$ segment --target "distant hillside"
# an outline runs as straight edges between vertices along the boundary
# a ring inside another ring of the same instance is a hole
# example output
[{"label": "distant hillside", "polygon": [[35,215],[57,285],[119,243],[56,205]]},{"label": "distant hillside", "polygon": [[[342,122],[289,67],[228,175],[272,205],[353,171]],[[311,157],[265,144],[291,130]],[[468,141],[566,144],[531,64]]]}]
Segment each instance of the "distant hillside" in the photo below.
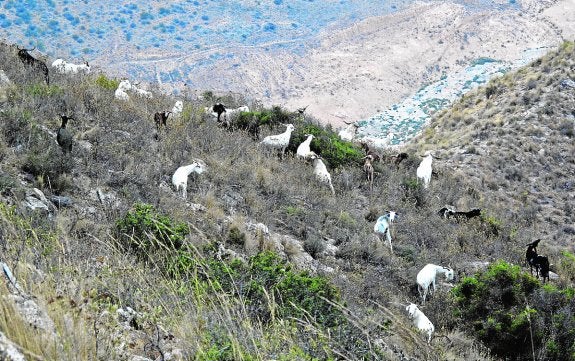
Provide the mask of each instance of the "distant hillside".
[{"label": "distant hillside", "polygon": [[518,223],[519,232],[529,236],[524,239],[541,238],[548,240],[548,246],[560,248],[571,247],[575,234],[575,48],[571,41],[562,45],[558,51],[554,51],[515,72],[497,78],[478,90],[464,96],[448,110],[436,116],[424,132],[409,148],[422,152],[426,149],[433,149],[441,159],[436,163],[439,168],[481,191],[481,200],[493,208],[498,208],[508,219]]}]

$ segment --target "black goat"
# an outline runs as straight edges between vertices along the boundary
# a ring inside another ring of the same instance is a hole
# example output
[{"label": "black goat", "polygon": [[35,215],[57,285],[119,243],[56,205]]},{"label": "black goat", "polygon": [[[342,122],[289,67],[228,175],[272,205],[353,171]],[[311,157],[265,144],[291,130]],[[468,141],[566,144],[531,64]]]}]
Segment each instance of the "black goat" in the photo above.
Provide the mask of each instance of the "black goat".
[{"label": "black goat", "polygon": [[220,122],[221,120],[220,118],[222,114],[226,112],[226,110],[225,106],[221,103],[216,103],[218,104],[214,104],[212,108],[212,111],[217,113],[217,121]]},{"label": "black goat", "polygon": [[531,274],[533,274],[534,261],[538,254],[537,252],[537,248],[536,248],[541,240],[542,239],[538,239],[526,245],[528,247],[526,251],[526,261],[527,263],[530,267]]},{"label": "black goat", "polygon": [[445,207],[438,211],[439,215],[445,218],[455,218],[456,220],[467,219],[478,217],[481,215],[481,209],[476,208],[466,212],[455,211],[446,207]]},{"label": "black goat", "polygon": [[46,84],[49,84],[49,77],[48,68],[45,63],[45,62],[39,59],[34,58],[29,52],[35,49],[29,49],[21,48],[17,47],[18,51],[18,56],[23,63],[31,67],[39,70],[43,73],[45,78]]},{"label": "black goat", "polygon": [[162,112],[156,112],[154,115],[154,119],[157,131],[158,130],[159,131],[162,125],[167,128],[167,120],[168,116],[173,112],[169,111],[164,111]]},{"label": "black goat", "polygon": [[62,114],[61,117],[61,126],[58,130],[56,139],[59,146],[61,147],[64,154],[72,152],[73,137],[66,127],[68,120],[75,118]]},{"label": "black goat", "polygon": [[547,256],[539,255],[537,255],[533,261],[533,265],[535,268],[537,273],[537,277],[541,276],[544,283],[546,278],[548,282],[549,280],[549,276],[550,266],[549,261]]},{"label": "black goat", "polygon": [[535,268],[537,277],[541,276],[544,283],[546,278],[549,282],[549,276],[550,266],[549,261],[547,256],[537,254],[537,248],[536,248],[541,240],[538,239],[528,244],[527,243],[526,260],[530,267],[531,274],[533,274],[533,268]]}]

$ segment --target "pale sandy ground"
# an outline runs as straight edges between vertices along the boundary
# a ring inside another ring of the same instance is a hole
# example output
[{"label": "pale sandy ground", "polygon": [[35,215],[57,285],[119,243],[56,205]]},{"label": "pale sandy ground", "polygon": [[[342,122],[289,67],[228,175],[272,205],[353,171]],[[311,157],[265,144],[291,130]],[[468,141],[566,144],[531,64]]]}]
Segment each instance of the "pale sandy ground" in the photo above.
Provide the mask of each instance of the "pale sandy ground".
[{"label": "pale sandy ground", "polygon": [[[266,51],[260,47],[236,49],[214,49],[174,59],[164,55],[157,61],[151,59],[156,72],[172,70],[174,61],[192,64],[222,50],[235,52],[236,58],[230,61],[221,61],[209,69],[188,74],[197,89],[196,95],[208,89],[223,92],[230,90],[246,95],[253,100],[259,100],[265,105],[280,105],[292,110],[309,105],[307,111],[323,122],[339,126],[345,121],[355,121],[369,117],[415,92],[424,85],[439,79],[442,73],[460,70],[476,58],[485,57],[509,61],[519,60],[526,49],[557,46],[564,40],[573,40],[575,35],[575,0],[542,1],[532,0],[519,0],[524,8],[520,11],[492,12],[470,14],[461,6],[450,3],[417,3],[405,10],[390,15],[370,18],[344,30],[323,34],[320,38],[320,46],[313,48],[304,56]],[[150,62],[150,54],[140,54],[144,62]],[[240,62],[241,66],[233,68],[232,63]]]},{"label": "pale sandy ground", "polygon": [[465,14],[461,6],[446,3],[441,5],[418,4],[399,14],[368,19],[347,30],[325,36],[321,47],[305,58],[299,71],[303,79],[292,85],[283,79],[283,86],[292,91],[286,99],[276,95],[271,102],[281,103],[290,109],[309,104],[309,112],[326,122],[334,124],[363,119],[415,92],[424,84],[438,79],[443,71],[454,71],[468,65],[469,60],[485,57],[512,61],[521,57],[522,51],[529,48],[554,47],[564,39],[574,40],[575,0],[566,0],[558,3],[540,13],[541,2],[531,4],[529,11],[518,13],[514,12],[495,14]]}]

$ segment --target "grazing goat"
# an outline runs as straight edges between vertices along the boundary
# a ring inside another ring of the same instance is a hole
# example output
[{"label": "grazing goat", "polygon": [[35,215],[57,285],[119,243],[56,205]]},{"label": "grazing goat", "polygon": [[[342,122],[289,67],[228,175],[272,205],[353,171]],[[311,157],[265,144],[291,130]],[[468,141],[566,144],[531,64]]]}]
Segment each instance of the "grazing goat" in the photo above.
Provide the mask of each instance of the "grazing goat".
[{"label": "grazing goat", "polygon": [[467,219],[467,220],[473,218],[481,216],[481,209],[476,208],[469,211],[464,212],[462,211],[456,211],[452,209],[445,207],[438,211],[439,215],[445,218],[455,218],[456,220]]},{"label": "grazing goat", "polygon": [[331,191],[332,195],[336,196],[335,195],[335,191],[331,180],[331,176],[322,160],[320,156],[315,154],[310,157],[313,161],[314,168],[314,172],[316,179],[320,182],[328,185]]},{"label": "grazing goat", "polygon": [[310,145],[312,140],[315,136],[311,134],[306,134],[307,139],[300,144],[297,149],[296,153],[296,157],[305,159],[309,158],[313,155],[315,155],[315,152],[311,151]]},{"label": "grazing goat", "polygon": [[374,189],[373,188],[374,168],[372,164],[372,162],[374,159],[372,155],[368,154],[365,158],[364,156],[365,161],[363,167],[364,173],[365,171],[367,181],[368,181],[370,186],[370,190]]},{"label": "grazing goat", "polygon": [[33,68],[35,68],[42,72],[44,76],[46,84],[49,84],[49,75],[48,68],[44,61],[34,58],[29,52],[35,49],[26,49],[24,48],[20,49],[17,45],[18,56],[23,63]]},{"label": "grazing goat", "polygon": [[161,112],[156,112],[154,115],[154,119],[157,131],[158,130],[159,131],[162,125],[167,128],[167,120],[168,116],[173,112],[169,111],[163,111]]},{"label": "grazing goat", "polygon": [[61,147],[64,154],[69,153],[72,151],[73,138],[71,133],[66,128],[68,120],[75,118],[62,114],[61,117],[61,125],[57,132],[56,140],[59,146]]},{"label": "grazing goat", "polygon": [[62,59],[56,59],[51,65],[58,73],[63,74],[76,74],[80,72],[87,74],[90,74],[91,68],[87,61],[84,62],[84,64],[76,64],[67,62]]},{"label": "grazing goat", "polygon": [[544,283],[546,278],[549,282],[549,278],[550,264],[547,256],[539,255],[537,255],[534,260],[533,263],[537,271],[537,276],[541,275],[542,278]]},{"label": "grazing goat", "polygon": [[286,125],[286,130],[284,133],[277,135],[273,135],[267,136],[259,143],[269,148],[273,148],[281,150],[282,157],[289,143],[291,136],[291,134],[295,128],[292,123]]},{"label": "grazing goat", "polygon": [[[226,112],[226,110],[225,106],[221,103],[216,103],[218,104],[214,104],[211,108],[212,115],[218,116],[217,117],[217,121],[220,122],[221,120],[220,118],[222,114]],[[210,108],[206,108],[206,112],[208,112]]]},{"label": "grazing goat", "polygon": [[178,168],[175,172],[172,177],[172,183],[175,187],[177,192],[181,192],[182,198],[187,199],[187,186],[188,176],[192,173],[200,174],[204,172],[207,168],[204,162],[200,160],[196,160],[191,164],[186,166],[182,166]]},{"label": "grazing goat", "polygon": [[343,122],[348,126],[338,132],[339,137],[343,140],[345,141],[349,141],[351,142],[355,136],[358,128],[359,128],[359,125],[354,122]]},{"label": "grazing goat", "polygon": [[127,93],[128,90],[131,90],[132,86],[129,80],[125,79],[119,83],[118,87],[115,92],[115,98],[119,100],[126,101],[130,100],[129,99],[129,95]]},{"label": "grazing goat", "polygon": [[366,155],[370,155],[372,158],[371,160],[374,162],[382,160],[381,159],[381,157],[378,152],[373,149],[366,141],[362,140],[358,142],[362,148],[365,152]]},{"label": "grazing goat", "polygon": [[406,308],[410,318],[419,331],[427,333],[428,339],[427,337],[427,342],[429,345],[434,331],[434,326],[424,313],[414,304],[410,303]]},{"label": "grazing goat", "polygon": [[526,260],[530,267],[531,274],[533,274],[533,268],[535,268],[537,278],[540,274],[544,283],[546,278],[549,282],[549,276],[550,266],[549,261],[547,256],[539,255],[536,248],[541,240],[538,239],[528,244],[527,243]]},{"label": "grazing goat", "polygon": [[391,226],[395,219],[398,215],[398,213],[391,211],[387,211],[384,215],[379,217],[376,222],[374,226],[374,231],[378,237],[385,236],[389,244],[391,252],[393,253],[392,242],[391,230]]},{"label": "grazing goat", "polygon": [[448,207],[444,207],[440,209],[437,213],[440,217],[445,218],[447,218],[451,216],[455,211],[453,207],[449,206]]},{"label": "grazing goat", "polygon": [[424,188],[428,188],[431,179],[432,171],[432,164],[433,158],[432,151],[429,150],[424,153],[424,158],[420,164],[417,169],[417,178],[422,180],[424,184]]},{"label": "grazing goat", "polygon": [[[444,274],[447,281],[453,280],[454,276],[454,271],[450,268],[436,265],[432,264],[428,264],[422,268],[417,275],[417,279],[418,291],[424,303],[425,303],[428,291],[430,295],[435,292],[436,286],[436,278],[438,274]],[[430,291],[430,286],[433,288]]]},{"label": "grazing goat", "polygon": [[231,109],[226,109],[224,113],[225,122],[226,121],[231,122],[234,118],[238,117],[242,112],[250,112],[250,111],[249,107],[244,105],[237,108]]},{"label": "grazing goat", "polygon": [[528,247],[526,251],[526,261],[529,266],[530,266],[530,271],[532,275],[534,266],[535,268],[534,261],[538,254],[537,251],[537,247],[541,239],[538,239],[526,245]]},{"label": "grazing goat", "polygon": [[394,165],[397,167],[395,168],[399,168],[399,164],[404,160],[408,158],[410,156],[406,153],[403,152],[401,153],[396,154],[398,155],[392,156]]}]

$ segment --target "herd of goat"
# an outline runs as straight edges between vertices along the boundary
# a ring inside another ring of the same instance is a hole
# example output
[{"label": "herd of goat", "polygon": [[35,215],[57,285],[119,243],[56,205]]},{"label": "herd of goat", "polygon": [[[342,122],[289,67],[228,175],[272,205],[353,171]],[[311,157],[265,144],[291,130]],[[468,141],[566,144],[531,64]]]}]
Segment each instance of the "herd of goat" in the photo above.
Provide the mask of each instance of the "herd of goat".
[{"label": "herd of goat", "polygon": [[[423,304],[428,296],[435,292],[437,276],[443,274],[448,282],[454,279],[454,270],[450,267],[428,264],[418,272],[416,279],[418,292]],[[305,134],[306,138],[297,148],[296,154],[298,158],[312,161],[317,181],[328,186],[333,196],[336,194],[329,172],[320,155],[311,150],[310,145],[315,135]],[[190,174],[202,174],[208,168],[202,160],[194,160],[191,164],[179,167],[172,176],[172,183],[178,195],[187,200],[187,185]],[[532,273],[535,268],[537,278],[541,276],[544,282],[549,280],[550,265],[547,257],[537,253],[538,240],[527,244],[526,259]],[[221,102],[205,109],[206,114],[210,114],[224,127],[233,128],[233,119],[243,112],[249,112],[249,108],[245,106],[229,110]],[[295,128],[293,124],[285,124],[286,130],[280,134],[266,136],[259,144],[266,149],[278,151],[283,156],[290,142],[291,135]],[[413,303],[403,305],[413,323],[418,330],[427,334],[427,342],[430,343],[435,326],[422,311]],[[373,229],[378,238],[383,236],[393,254],[392,239],[392,227],[398,216],[398,212],[388,211],[377,219]],[[373,186],[374,170],[373,163],[382,160],[381,156],[367,141],[359,142],[365,152],[363,169],[371,191]],[[65,155],[72,152],[73,136],[67,128],[68,121],[75,119],[71,116],[61,114],[61,125],[56,134],[57,142]],[[23,63],[41,73],[45,81],[49,85],[49,72],[45,62],[33,57],[30,53],[33,49],[17,48],[18,56]],[[436,158],[431,151],[427,151],[416,171],[417,179],[423,183],[424,188],[428,188],[433,173],[432,166],[433,158]],[[129,100],[129,92],[148,98],[153,96],[151,92],[137,87],[126,80],[122,80],[115,92],[115,98],[121,101]],[[467,220],[481,216],[481,209],[474,209],[464,212],[445,206],[437,212],[439,216],[446,219]],[[158,132],[162,127],[166,128],[168,117],[176,117],[183,112],[183,102],[179,99],[172,109],[154,113],[153,119]],[[58,59],[51,66],[60,74],[90,73],[90,68],[88,62],[78,65]],[[340,139],[353,142],[358,127],[357,123],[349,123],[339,133]],[[255,120],[245,125],[243,129],[249,132],[254,139],[259,139],[259,124]],[[396,167],[409,156],[405,152],[393,156],[393,163]]]}]

